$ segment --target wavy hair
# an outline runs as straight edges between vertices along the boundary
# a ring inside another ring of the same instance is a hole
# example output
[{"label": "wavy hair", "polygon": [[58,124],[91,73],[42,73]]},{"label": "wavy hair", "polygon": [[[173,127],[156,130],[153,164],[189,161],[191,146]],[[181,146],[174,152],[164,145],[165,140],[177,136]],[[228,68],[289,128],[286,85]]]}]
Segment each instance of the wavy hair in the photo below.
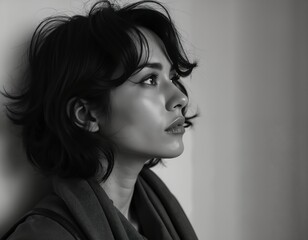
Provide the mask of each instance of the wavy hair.
[{"label": "wavy hair", "polygon": [[[98,110],[100,114],[108,117],[110,113],[110,91],[123,83],[140,67],[142,54],[148,54],[147,41],[138,27],[143,27],[152,31],[162,40],[168,55],[176,72],[183,77],[189,76],[197,64],[189,61],[181,43],[179,35],[171,19],[167,9],[160,3],[155,1],[142,1],[121,7],[106,1],[98,1],[91,9],[87,15],[63,16],[56,16],[47,18],[40,23],[33,34],[28,51],[28,66],[25,81],[25,86],[18,94],[13,94],[6,91],[2,93],[11,101],[6,105],[8,118],[15,124],[22,126],[22,140],[29,161],[42,172],[47,175],[57,175],[61,177],[74,177],[85,178],[92,177],[101,172],[101,181],[106,180],[112,171],[114,160],[114,145],[107,137],[100,133],[93,133],[74,125],[74,118],[73,109],[67,109],[69,101],[87,100],[92,109]],[[191,119],[197,115],[186,117],[187,107],[182,109],[185,120],[185,128],[192,125]],[[113,74],[119,65],[123,66],[122,75],[115,78]],[[162,159],[152,159],[146,163],[147,168],[157,164]],[[177,85],[186,96],[188,92],[179,81]],[[100,158],[106,158],[107,165],[103,168]]]}]

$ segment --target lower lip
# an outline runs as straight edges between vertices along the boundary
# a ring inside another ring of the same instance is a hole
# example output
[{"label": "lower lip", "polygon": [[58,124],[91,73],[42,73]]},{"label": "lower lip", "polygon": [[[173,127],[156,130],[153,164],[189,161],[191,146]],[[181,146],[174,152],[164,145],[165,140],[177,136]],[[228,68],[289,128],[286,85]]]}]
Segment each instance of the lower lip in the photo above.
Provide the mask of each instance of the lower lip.
[{"label": "lower lip", "polygon": [[185,129],[184,126],[176,126],[178,127],[174,127],[165,131],[169,134],[173,134],[178,135],[176,134],[181,134],[185,133]]}]

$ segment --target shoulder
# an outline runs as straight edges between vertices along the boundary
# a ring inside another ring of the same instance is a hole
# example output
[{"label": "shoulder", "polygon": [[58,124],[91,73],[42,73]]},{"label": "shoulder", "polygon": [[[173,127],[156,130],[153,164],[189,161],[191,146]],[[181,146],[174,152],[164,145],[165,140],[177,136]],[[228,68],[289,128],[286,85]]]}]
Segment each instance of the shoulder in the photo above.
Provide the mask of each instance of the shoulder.
[{"label": "shoulder", "polygon": [[51,194],[42,200],[33,210],[29,212],[16,223],[11,229],[8,233],[9,237],[3,239],[14,240],[24,240],[28,239],[35,240],[39,239],[54,240],[72,240],[77,238],[71,234],[77,231],[72,217],[66,206],[60,198],[53,194]]},{"label": "shoulder", "polygon": [[61,224],[52,219],[45,216],[39,215],[34,215],[26,218],[24,222],[19,224],[14,231],[7,240],[24,240],[28,239],[35,240],[41,239],[50,240],[73,240],[74,238]]}]

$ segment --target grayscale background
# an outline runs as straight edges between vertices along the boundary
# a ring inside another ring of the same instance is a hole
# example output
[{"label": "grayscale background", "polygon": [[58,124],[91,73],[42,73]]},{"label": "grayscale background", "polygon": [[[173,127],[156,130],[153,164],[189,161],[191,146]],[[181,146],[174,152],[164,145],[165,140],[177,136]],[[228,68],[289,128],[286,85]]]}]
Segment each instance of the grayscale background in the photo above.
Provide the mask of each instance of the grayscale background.
[{"label": "grayscale background", "polygon": [[[308,0],[163,0],[167,5],[181,34],[190,58],[199,60],[199,68],[186,80],[191,99],[192,112],[197,110],[201,113],[193,129],[185,134],[185,152],[181,157],[164,161],[167,167],[159,166],[154,170],[161,176],[178,199],[189,217],[200,239],[219,240],[308,240]],[[72,0],[0,0],[0,88],[5,85],[8,90],[17,85],[23,65],[22,55],[28,38],[38,22],[48,15],[80,13],[94,1]],[[12,126],[5,117],[3,105],[0,109],[0,235],[48,189],[48,182],[31,169],[26,161],[16,127]],[[4,103],[4,97],[0,96],[0,104]],[[120,4],[128,1],[118,0]]]}]

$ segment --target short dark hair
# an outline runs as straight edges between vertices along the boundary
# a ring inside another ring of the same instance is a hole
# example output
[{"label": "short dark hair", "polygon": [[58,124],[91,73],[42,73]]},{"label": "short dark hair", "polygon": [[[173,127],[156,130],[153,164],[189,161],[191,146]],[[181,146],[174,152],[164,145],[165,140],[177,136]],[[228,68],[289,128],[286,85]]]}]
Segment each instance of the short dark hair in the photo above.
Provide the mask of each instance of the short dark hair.
[{"label": "short dark hair", "polygon": [[[92,108],[106,116],[110,115],[110,106],[109,97],[110,91],[125,82],[136,70],[141,63],[142,51],[149,51],[146,47],[138,51],[137,46],[147,46],[147,41],[138,27],[143,27],[152,31],[162,40],[175,71],[182,77],[188,76],[196,66],[196,62],[190,62],[182,46],[179,35],[173,23],[167,10],[162,4],[155,1],[142,1],[120,7],[107,1],[99,1],[94,5],[86,16],[76,15],[71,17],[67,16],[60,16],[50,17],[42,21],[33,34],[28,52],[28,65],[25,86],[20,93],[14,94],[4,91],[4,95],[11,100],[6,106],[8,116],[14,124],[22,125],[22,139],[27,156],[30,162],[45,174],[63,177],[75,177],[86,178],[94,176],[103,170],[102,180],[107,179],[112,170],[114,161],[114,147],[109,139],[101,134],[90,132],[73,124],[74,120],[74,115],[71,110],[67,111],[67,105],[70,100],[78,101],[82,99],[86,100]],[[186,117],[186,107],[181,110],[186,119],[185,127],[192,126],[191,119],[196,116]],[[120,65],[124,67],[122,75],[118,77],[112,77],[116,69]],[[146,165],[150,167],[156,165],[161,159],[152,159]],[[103,156],[107,161],[107,168],[103,169],[100,160]],[[181,91],[187,95],[185,87],[179,81],[178,86]]]}]

